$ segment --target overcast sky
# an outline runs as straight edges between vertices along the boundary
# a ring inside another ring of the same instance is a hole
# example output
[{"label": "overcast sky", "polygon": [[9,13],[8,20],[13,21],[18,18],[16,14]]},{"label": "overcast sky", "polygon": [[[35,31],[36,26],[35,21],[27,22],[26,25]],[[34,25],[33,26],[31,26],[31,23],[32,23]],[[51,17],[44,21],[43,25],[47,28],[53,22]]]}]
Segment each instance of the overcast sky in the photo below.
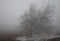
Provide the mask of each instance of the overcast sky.
[{"label": "overcast sky", "polygon": [[[45,2],[44,4],[48,3],[47,2],[48,1],[38,0],[0,0],[0,30],[3,30],[1,31],[5,30],[4,31],[9,30],[15,29],[13,28],[19,24],[19,23],[17,19],[18,19],[20,15],[23,15],[24,11],[28,8],[31,2],[36,3],[41,6],[41,2]],[[54,22],[58,23],[60,23],[60,13],[59,15],[60,11],[60,3],[59,5],[60,1],[60,0],[53,0],[54,4],[55,4],[57,9],[56,8],[56,13],[58,14],[55,15],[56,21]],[[58,21],[59,22],[57,22],[57,21]]]}]

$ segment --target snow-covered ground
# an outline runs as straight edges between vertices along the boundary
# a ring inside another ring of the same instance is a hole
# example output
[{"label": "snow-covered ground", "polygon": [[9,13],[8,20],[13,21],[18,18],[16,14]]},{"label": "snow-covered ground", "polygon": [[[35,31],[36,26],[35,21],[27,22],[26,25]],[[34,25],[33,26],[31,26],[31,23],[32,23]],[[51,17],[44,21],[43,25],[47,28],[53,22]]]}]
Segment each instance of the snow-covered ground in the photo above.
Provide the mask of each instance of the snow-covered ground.
[{"label": "snow-covered ground", "polygon": [[[45,34],[47,35],[43,34],[41,35],[34,35],[28,40],[33,40],[37,41],[45,39],[49,39],[57,37],[60,37],[53,34]],[[19,37],[15,40],[21,40],[24,41],[29,39],[26,39],[26,36],[22,36],[24,37]]]}]

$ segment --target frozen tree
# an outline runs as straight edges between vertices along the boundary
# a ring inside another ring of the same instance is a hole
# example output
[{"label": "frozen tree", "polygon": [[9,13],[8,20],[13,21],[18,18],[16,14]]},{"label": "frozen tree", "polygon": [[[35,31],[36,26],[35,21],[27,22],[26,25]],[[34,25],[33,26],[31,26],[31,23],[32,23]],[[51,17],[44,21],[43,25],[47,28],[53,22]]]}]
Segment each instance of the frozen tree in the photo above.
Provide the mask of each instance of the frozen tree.
[{"label": "frozen tree", "polygon": [[54,9],[54,5],[50,5],[50,3],[45,7],[43,7],[45,8],[41,11],[40,7],[39,9],[37,9],[37,5],[31,4],[31,5],[27,12],[24,13],[26,14],[22,16],[22,20],[21,25],[20,27],[25,28],[21,31],[23,34],[24,36],[25,34],[26,38],[29,38],[33,36],[34,35],[40,35],[44,33],[45,33],[49,34],[53,32],[52,29],[53,29],[52,20],[51,18],[53,18],[49,16],[52,16]]}]

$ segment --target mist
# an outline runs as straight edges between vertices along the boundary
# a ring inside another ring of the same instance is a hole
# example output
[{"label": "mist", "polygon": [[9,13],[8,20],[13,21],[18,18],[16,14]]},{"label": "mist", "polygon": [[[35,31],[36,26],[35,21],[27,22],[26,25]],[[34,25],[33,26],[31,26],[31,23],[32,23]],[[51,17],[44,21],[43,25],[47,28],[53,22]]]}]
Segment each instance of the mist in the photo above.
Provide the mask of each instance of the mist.
[{"label": "mist", "polygon": [[[1,30],[1,32],[5,32],[6,31],[6,32],[9,32],[9,31],[14,31],[14,30],[17,30],[15,29],[18,25],[19,23],[18,19],[20,16],[24,14],[24,11],[29,8],[29,6],[31,2],[36,3],[39,2],[40,0],[34,2],[34,0],[33,1],[32,0],[0,0],[0,30]],[[38,5],[42,2],[38,3]],[[42,1],[43,2],[43,1]],[[40,6],[41,6],[41,5]]]},{"label": "mist", "polygon": [[[11,33],[11,32],[14,32],[14,34],[18,25],[19,25],[19,21],[18,21],[18,18],[22,15],[23,15],[26,9],[28,9],[30,5],[31,1],[32,3],[37,3],[39,5],[38,8],[42,6],[46,6],[46,4],[49,3],[46,1],[44,2],[44,0],[0,0],[0,33],[7,33],[10,32]],[[54,17],[55,21],[53,23],[58,26],[57,29],[59,29],[60,25],[59,25],[60,24],[60,14],[59,13],[60,13],[60,6],[59,3],[60,3],[60,0],[51,0],[55,4],[56,7],[56,10],[55,11],[56,11],[56,13]],[[44,2],[44,4],[41,5],[42,2]],[[45,5],[44,5],[45,4]]]}]

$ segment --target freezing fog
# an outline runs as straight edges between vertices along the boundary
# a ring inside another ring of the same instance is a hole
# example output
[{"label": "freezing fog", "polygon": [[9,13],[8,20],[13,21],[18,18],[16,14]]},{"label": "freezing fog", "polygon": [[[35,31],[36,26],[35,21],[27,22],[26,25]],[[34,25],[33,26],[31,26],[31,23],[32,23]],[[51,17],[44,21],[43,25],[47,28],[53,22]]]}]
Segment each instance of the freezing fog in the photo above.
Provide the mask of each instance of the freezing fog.
[{"label": "freezing fog", "polygon": [[[48,2],[47,0],[46,1],[42,0],[0,0],[0,33],[6,33],[15,32],[17,27],[18,27],[19,23],[18,19],[19,19],[20,16],[24,14],[25,10],[29,8],[31,2],[32,3],[38,4],[38,8],[44,6],[45,6],[49,3]],[[60,25],[60,13],[59,15],[60,11],[60,7],[59,3],[60,5],[60,0],[50,0],[51,2],[55,4],[56,7],[55,12],[56,14],[54,16],[55,21],[53,21],[53,24],[57,26],[56,28],[59,29]]]}]

